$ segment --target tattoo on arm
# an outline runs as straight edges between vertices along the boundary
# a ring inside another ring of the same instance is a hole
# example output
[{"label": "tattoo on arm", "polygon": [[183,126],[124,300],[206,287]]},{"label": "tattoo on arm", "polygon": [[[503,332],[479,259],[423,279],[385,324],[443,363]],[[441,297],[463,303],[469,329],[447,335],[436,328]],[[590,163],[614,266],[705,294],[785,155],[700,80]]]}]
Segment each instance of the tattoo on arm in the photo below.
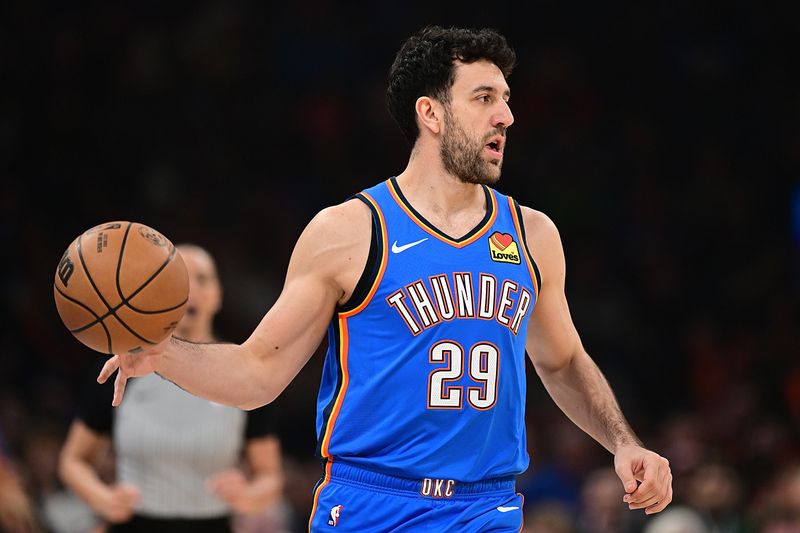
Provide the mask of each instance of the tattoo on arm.
[{"label": "tattoo on arm", "polygon": [[167,378],[158,372],[156,370],[155,374],[162,379],[168,381],[182,390],[191,394],[190,392],[175,382]]}]

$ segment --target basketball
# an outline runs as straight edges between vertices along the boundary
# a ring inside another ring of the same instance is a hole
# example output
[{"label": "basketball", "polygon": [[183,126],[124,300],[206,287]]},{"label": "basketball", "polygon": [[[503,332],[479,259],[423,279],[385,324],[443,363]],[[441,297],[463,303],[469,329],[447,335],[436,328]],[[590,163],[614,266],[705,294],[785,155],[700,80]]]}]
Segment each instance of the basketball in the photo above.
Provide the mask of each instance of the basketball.
[{"label": "basketball", "polygon": [[59,315],[67,329],[81,342],[94,350],[108,354],[136,353],[167,338],[184,314],[189,290],[189,281],[186,267],[180,254],[169,240],[159,232],[143,224],[123,220],[99,225],[81,234],[67,248],[57,266],[54,283],[54,298]]}]

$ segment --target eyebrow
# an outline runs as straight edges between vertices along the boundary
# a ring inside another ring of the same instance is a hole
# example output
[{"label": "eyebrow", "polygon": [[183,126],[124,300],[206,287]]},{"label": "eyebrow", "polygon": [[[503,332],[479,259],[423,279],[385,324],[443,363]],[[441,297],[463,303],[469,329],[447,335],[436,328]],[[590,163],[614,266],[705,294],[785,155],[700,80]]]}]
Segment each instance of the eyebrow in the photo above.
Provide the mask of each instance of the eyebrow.
[{"label": "eyebrow", "polygon": [[[481,92],[493,92],[491,93],[497,92],[496,88],[491,86],[485,85],[476,87],[472,92],[474,93]],[[510,89],[506,89],[503,94],[506,98],[510,98]]]}]

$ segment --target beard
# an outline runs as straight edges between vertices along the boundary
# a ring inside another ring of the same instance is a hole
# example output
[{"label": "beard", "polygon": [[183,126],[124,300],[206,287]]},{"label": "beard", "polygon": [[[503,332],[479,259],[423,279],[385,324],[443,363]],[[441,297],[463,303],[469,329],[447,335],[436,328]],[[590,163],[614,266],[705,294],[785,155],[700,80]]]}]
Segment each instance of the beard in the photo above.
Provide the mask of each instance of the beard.
[{"label": "beard", "polygon": [[[445,170],[465,183],[492,185],[498,181],[501,173],[502,161],[487,161],[483,155],[486,140],[473,140],[467,133],[455,117],[446,109],[444,115],[445,128],[440,149],[440,156]],[[487,135],[486,139],[498,133],[504,134],[504,129],[499,129]]]}]

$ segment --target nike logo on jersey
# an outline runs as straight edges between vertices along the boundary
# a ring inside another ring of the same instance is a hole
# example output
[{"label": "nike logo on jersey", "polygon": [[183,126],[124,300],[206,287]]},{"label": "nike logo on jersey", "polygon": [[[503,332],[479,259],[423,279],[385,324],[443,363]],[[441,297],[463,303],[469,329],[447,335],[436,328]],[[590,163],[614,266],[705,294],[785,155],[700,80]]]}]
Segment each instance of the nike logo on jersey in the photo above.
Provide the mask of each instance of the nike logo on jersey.
[{"label": "nike logo on jersey", "polygon": [[397,241],[393,242],[391,249],[393,253],[398,254],[429,239],[424,237],[423,239],[413,242],[399,246],[397,245]]},{"label": "nike logo on jersey", "polygon": [[508,512],[515,510],[517,510],[520,508],[517,506],[507,506],[509,507],[504,506],[500,506],[496,508],[499,512],[503,513]]}]

